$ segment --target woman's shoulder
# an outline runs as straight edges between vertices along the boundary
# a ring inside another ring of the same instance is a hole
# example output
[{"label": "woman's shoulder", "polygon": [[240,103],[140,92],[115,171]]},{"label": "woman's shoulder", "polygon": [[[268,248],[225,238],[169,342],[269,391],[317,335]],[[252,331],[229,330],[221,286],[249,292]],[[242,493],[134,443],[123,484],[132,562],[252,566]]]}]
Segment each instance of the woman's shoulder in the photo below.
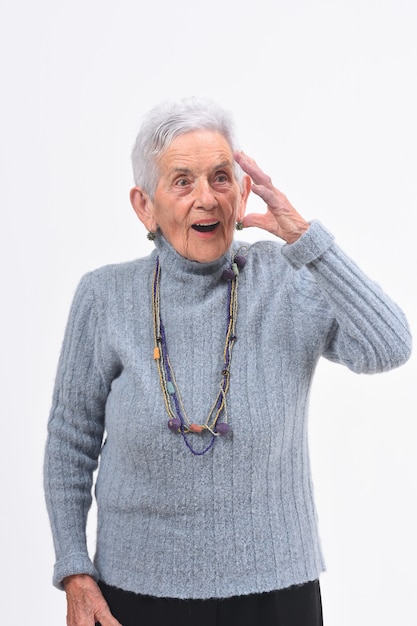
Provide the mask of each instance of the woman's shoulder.
[{"label": "woman's shoulder", "polygon": [[145,257],[141,257],[133,260],[117,263],[108,264],[89,271],[82,277],[82,281],[86,279],[94,284],[103,284],[114,280],[127,279],[131,276],[136,276],[147,275],[150,267],[154,266],[154,251],[151,254]]},{"label": "woman's shoulder", "polygon": [[86,272],[80,279],[74,295],[74,303],[83,302],[86,307],[88,303],[107,307],[110,303],[124,300],[130,294],[135,293],[139,293],[148,288],[149,276],[152,276],[152,269],[154,265],[153,252],[151,255],[133,260],[119,263],[108,264]]}]

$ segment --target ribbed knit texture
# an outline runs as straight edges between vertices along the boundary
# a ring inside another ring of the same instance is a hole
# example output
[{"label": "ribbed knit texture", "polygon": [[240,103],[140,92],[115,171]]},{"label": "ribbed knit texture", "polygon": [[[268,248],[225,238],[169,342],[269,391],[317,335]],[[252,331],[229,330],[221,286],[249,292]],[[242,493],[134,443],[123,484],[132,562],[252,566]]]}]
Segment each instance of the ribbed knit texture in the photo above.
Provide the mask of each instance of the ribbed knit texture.
[{"label": "ribbed knit texture", "polygon": [[[231,434],[217,439],[213,449],[202,458],[191,455],[180,435],[170,432],[153,354],[152,281],[157,253],[161,263],[161,315],[165,326],[169,353],[188,415],[195,423],[203,423],[218,390],[226,325],[227,287],[221,279],[222,270],[230,266],[230,253],[209,265],[184,260],[159,236],[151,256],[133,262],[101,268],[83,277],[75,296],[60,359],[50,420],[45,467],[45,490],[57,555],[53,582],[59,587],[64,576],[85,572],[111,585],[143,594],[183,598],[223,597],[273,590],[316,579],[324,567],[319,541],[308,455],[307,416],[309,389],[319,356],[343,363],[356,372],[375,373],[401,365],[410,355],[411,338],[402,311],[334,244],[332,236],[316,221],[298,242],[289,246],[266,241],[247,246],[247,262],[239,277],[237,340],[233,354],[228,409]],[[85,526],[91,499],[92,474],[100,460],[96,491],[98,506],[97,550],[93,566],[86,551]],[[198,446],[202,435],[191,435]]]}]

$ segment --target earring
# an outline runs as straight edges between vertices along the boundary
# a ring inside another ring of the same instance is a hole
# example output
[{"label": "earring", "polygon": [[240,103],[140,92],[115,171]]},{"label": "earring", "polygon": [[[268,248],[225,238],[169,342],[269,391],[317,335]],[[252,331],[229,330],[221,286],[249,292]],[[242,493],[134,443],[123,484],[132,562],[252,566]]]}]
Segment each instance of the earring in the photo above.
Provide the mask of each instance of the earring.
[{"label": "earring", "polygon": [[150,241],[154,241],[156,238],[156,232],[154,231],[149,231],[147,234],[147,239]]},{"label": "earring", "polygon": [[243,223],[241,221],[237,221],[235,225],[236,230],[239,231],[243,230]]}]

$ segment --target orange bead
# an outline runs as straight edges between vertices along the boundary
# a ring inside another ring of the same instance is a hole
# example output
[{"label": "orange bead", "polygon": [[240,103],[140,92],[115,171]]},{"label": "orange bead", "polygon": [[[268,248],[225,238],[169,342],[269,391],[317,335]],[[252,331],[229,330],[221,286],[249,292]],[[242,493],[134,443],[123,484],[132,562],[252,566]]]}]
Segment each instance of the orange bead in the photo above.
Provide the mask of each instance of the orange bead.
[{"label": "orange bead", "polygon": [[203,426],[196,424],[195,425],[194,423],[190,425],[189,428],[190,431],[196,433],[201,433],[203,429]]},{"label": "orange bead", "polygon": [[156,360],[160,358],[160,351],[159,347],[155,347],[154,350],[153,354],[153,358]]}]

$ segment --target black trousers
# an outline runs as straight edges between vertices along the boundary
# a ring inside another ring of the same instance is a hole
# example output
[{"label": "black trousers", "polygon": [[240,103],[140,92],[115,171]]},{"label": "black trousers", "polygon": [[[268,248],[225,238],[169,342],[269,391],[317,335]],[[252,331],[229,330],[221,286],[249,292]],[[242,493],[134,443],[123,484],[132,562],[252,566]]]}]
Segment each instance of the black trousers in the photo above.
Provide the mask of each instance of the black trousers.
[{"label": "black trousers", "polygon": [[131,593],[99,582],[100,587],[114,617],[124,626],[323,626],[320,588],[318,580],[305,584],[267,593],[239,596],[223,599],[195,600],[181,600],[173,598],[159,598]]}]

